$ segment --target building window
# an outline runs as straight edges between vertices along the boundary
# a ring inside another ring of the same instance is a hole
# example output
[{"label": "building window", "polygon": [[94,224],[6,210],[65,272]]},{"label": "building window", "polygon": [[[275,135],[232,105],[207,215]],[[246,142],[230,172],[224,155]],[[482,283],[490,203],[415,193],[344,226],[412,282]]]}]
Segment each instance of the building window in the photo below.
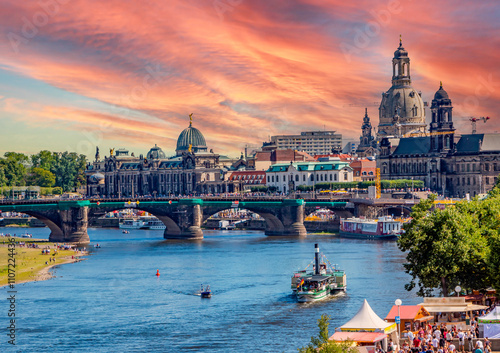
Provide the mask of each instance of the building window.
[{"label": "building window", "polygon": [[488,186],[489,184],[489,177],[485,177],[486,183]]},{"label": "building window", "polygon": [[299,182],[299,176],[297,173],[295,176],[295,181],[298,182]]},{"label": "building window", "polygon": [[337,174],[334,174],[334,181],[337,181]]},{"label": "building window", "polygon": [[305,183],[306,178],[305,173],[303,176],[303,180]]},{"label": "building window", "polygon": [[267,177],[267,181],[269,184],[270,180],[270,176]]},{"label": "building window", "polygon": [[344,173],[344,180],[347,181],[348,179],[348,173]]},{"label": "building window", "polygon": [[283,182],[286,182],[286,177],[287,176],[283,175]]}]

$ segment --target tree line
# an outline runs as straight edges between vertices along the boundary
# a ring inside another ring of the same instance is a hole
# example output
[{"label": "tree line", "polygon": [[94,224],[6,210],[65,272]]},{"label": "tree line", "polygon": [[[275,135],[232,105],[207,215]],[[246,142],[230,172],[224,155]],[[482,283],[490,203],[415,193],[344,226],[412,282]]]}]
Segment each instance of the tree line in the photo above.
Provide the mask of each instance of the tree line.
[{"label": "tree line", "polygon": [[417,288],[419,296],[431,296],[437,292],[445,296],[453,295],[455,287],[459,286],[464,290],[480,290],[492,287],[500,291],[500,178],[496,185],[484,199],[475,198],[469,201],[464,200],[443,209],[436,208],[434,202],[434,196],[414,206],[411,213],[412,221],[404,226],[405,233],[401,235],[398,241],[398,245],[401,250],[407,252],[405,270],[413,278],[405,287],[408,291]]},{"label": "tree line", "polygon": [[60,188],[65,192],[70,191],[86,184],[86,179],[84,173],[87,161],[85,155],[72,152],[54,152],[43,150],[36,154],[30,155],[14,152],[6,152],[3,158],[0,157],[0,187],[23,186],[55,187]]}]

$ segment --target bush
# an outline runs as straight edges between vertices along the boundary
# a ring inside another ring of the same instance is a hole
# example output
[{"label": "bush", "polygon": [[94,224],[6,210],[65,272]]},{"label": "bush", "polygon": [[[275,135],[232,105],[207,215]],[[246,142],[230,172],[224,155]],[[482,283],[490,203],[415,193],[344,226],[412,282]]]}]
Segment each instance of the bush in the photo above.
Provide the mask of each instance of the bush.
[{"label": "bush", "polygon": [[55,195],[60,195],[64,192],[63,191],[62,187],[54,187],[52,190],[52,194]]}]

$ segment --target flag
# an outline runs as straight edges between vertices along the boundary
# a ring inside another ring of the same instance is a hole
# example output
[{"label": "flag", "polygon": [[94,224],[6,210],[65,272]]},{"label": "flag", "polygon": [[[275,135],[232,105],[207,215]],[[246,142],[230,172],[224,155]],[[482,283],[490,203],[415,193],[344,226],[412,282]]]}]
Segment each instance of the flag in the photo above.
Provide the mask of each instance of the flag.
[{"label": "flag", "polygon": [[298,288],[304,284],[304,279],[301,279],[300,283],[297,285],[297,289]]}]

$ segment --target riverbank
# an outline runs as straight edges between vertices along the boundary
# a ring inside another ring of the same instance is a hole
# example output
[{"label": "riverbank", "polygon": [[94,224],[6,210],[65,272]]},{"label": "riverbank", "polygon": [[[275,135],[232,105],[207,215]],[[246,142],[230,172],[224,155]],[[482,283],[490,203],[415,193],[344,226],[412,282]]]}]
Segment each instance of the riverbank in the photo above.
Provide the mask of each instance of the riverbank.
[{"label": "riverbank", "polygon": [[[58,249],[58,244],[40,239],[29,239],[16,237],[16,245],[14,255],[10,256],[11,253],[8,246],[10,237],[0,238],[0,287],[7,285],[9,276],[9,263],[11,264],[10,268],[10,272],[15,274],[15,283],[18,284],[27,282],[47,280],[54,277],[50,272],[51,268],[64,264],[82,261],[81,257],[87,255],[88,252],[75,249],[62,250]],[[42,249],[46,249],[50,250],[50,254],[42,254]],[[13,262],[8,260],[13,258],[15,267],[12,267]]]}]

